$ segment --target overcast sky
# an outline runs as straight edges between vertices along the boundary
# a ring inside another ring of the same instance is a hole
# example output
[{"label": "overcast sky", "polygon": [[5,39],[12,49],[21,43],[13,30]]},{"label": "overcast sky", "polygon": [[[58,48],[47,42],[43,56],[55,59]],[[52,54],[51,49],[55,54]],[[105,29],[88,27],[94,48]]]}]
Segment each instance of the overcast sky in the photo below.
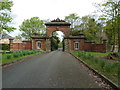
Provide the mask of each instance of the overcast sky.
[{"label": "overcast sky", "polygon": [[72,13],[76,13],[77,14],[81,17],[92,13],[93,11],[94,13],[95,7],[94,8],[93,3],[99,3],[104,0],[13,0],[14,6],[12,8],[12,14],[14,18],[14,22],[13,26],[17,28],[18,29],[10,34],[10,35],[15,36],[19,34],[20,34],[19,29],[19,27],[17,26],[21,25],[21,24],[25,19],[29,19],[29,18],[37,16],[38,17],[42,20],[51,19],[49,20],[56,19],[58,16],[60,19],[64,19],[64,17]]}]

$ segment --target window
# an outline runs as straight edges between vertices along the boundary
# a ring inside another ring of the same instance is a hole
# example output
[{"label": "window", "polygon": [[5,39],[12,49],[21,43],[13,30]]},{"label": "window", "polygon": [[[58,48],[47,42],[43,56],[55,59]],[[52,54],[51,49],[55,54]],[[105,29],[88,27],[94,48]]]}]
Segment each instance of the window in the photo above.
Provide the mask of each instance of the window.
[{"label": "window", "polygon": [[37,45],[36,43],[37,46],[37,49],[41,49],[41,41],[37,41]]},{"label": "window", "polygon": [[79,42],[75,42],[74,45],[74,49],[77,50],[79,49]]}]

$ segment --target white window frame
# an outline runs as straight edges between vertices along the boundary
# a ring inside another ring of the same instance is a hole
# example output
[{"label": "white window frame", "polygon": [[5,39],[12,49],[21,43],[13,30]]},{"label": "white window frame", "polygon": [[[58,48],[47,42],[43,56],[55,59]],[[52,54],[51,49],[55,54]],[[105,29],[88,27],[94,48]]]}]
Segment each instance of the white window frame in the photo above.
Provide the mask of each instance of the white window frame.
[{"label": "white window frame", "polygon": [[[79,42],[74,42],[74,48],[75,50],[79,50]],[[76,44],[78,44],[78,47],[76,47]]]},{"label": "white window frame", "polygon": [[[42,46],[41,41],[37,41],[36,44],[37,49],[41,49],[41,44]],[[38,43],[40,43],[40,47],[39,48]]]}]

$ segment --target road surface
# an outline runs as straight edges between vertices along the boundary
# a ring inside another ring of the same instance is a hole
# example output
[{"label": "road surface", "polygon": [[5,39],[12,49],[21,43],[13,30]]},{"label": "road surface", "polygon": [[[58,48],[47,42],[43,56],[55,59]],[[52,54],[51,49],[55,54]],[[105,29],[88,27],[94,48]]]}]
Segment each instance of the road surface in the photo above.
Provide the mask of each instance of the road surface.
[{"label": "road surface", "polygon": [[74,57],[67,53],[60,51],[54,51],[46,54],[42,54],[32,57],[28,60],[26,60],[23,62],[18,63],[2,69],[3,71],[3,88],[100,88],[98,84],[96,83],[95,82],[94,78],[92,78],[79,62],[79,61],[74,58]]}]

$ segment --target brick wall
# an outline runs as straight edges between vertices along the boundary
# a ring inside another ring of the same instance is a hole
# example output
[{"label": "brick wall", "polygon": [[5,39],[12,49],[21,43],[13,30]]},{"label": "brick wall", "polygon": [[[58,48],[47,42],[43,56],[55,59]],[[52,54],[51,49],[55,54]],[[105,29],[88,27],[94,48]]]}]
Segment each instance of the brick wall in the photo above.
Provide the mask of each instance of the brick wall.
[{"label": "brick wall", "polygon": [[[95,44],[91,42],[83,42],[82,38],[79,42],[80,46],[79,47],[79,51],[90,51],[101,52],[105,52],[106,50],[106,48],[104,47],[106,47],[105,44],[106,43],[100,44]],[[72,51],[76,51],[74,48],[74,44],[75,40],[71,40],[71,45],[70,50]]]},{"label": "brick wall", "polygon": [[32,43],[30,42],[25,42],[21,43],[13,43],[12,46],[12,50],[31,50],[32,48]]},{"label": "brick wall", "polygon": [[92,48],[92,51],[99,52],[105,52],[105,45],[103,44],[94,44]]},{"label": "brick wall", "polygon": [[84,49],[86,51],[92,51],[92,43],[90,42],[85,42],[84,46],[85,44]]}]

